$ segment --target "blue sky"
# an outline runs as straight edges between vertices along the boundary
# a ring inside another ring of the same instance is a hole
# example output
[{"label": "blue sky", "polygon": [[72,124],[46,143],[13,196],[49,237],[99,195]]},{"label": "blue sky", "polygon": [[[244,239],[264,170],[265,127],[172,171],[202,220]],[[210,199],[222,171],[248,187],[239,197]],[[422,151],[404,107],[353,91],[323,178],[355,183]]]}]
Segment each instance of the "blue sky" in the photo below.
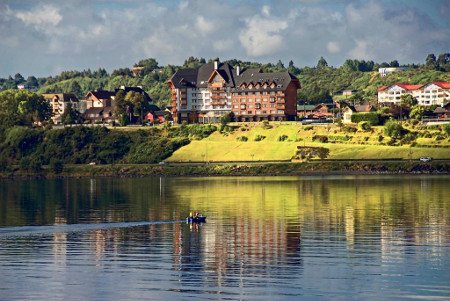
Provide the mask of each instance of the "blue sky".
[{"label": "blue sky", "polygon": [[25,77],[30,75],[43,76],[53,75],[65,70],[75,70],[105,68],[109,71],[123,67],[129,67],[141,59],[153,57],[161,64],[181,64],[189,56],[226,59],[234,58],[262,62],[277,62],[280,58],[286,65],[291,59],[299,67],[315,65],[322,55],[330,65],[340,66],[347,58],[371,60],[378,62],[397,60],[401,63],[412,63],[423,62],[428,53],[438,54],[450,51],[450,0],[338,0],[334,1],[316,0],[264,0],[260,1],[186,0],[151,1],[145,0],[67,0],[61,1],[41,0],[1,0],[0,5],[0,77],[20,73]]}]

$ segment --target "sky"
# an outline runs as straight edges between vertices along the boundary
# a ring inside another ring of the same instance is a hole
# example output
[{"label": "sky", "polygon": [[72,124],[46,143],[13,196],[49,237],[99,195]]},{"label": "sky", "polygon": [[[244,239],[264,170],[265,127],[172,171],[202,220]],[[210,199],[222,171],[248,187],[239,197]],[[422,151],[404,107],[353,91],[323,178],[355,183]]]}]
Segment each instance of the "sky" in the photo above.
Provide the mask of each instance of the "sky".
[{"label": "sky", "polygon": [[397,60],[402,64],[413,63],[423,63],[428,54],[450,52],[450,0],[249,0],[245,1],[229,0],[111,0],[0,0],[0,77],[21,73],[24,77],[56,75],[65,70],[76,70],[104,68],[108,71],[131,66],[139,60],[152,57],[162,65],[181,65],[188,56],[210,58],[250,60],[265,63],[282,61],[286,66],[291,59],[299,67],[316,65],[322,55],[330,65],[339,66],[347,59],[371,60],[378,62]]}]

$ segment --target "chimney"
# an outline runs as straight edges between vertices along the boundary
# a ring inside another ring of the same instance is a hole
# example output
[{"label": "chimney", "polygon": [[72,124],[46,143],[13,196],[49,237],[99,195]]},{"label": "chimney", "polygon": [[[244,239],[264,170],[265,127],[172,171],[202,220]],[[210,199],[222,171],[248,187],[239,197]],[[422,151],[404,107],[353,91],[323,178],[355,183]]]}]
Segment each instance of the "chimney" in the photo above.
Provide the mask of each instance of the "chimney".
[{"label": "chimney", "polygon": [[236,69],[236,75],[239,76],[240,76],[240,66],[237,66]]},{"label": "chimney", "polygon": [[217,70],[218,68],[218,61],[214,61],[214,70]]}]

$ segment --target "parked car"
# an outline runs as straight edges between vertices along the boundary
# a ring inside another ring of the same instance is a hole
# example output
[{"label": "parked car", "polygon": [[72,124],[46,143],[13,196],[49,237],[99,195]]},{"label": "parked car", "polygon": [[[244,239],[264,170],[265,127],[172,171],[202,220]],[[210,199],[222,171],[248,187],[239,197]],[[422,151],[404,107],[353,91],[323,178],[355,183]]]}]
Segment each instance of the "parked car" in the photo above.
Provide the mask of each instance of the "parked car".
[{"label": "parked car", "polygon": [[432,160],[432,158],[430,157],[421,157],[419,160],[423,162],[428,162]]}]

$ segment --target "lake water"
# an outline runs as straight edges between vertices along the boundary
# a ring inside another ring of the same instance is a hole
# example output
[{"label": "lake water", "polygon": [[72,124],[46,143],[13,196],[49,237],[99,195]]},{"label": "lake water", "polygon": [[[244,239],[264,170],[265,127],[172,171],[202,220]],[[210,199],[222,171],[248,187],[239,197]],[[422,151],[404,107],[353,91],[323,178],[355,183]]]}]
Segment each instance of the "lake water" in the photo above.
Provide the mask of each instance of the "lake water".
[{"label": "lake water", "polygon": [[[287,300],[450,300],[450,176],[337,176],[333,177],[242,177],[234,178],[210,177],[111,179],[76,179],[0,181],[0,300]],[[190,225],[182,221],[191,209],[198,210],[208,216],[206,224]]]}]

